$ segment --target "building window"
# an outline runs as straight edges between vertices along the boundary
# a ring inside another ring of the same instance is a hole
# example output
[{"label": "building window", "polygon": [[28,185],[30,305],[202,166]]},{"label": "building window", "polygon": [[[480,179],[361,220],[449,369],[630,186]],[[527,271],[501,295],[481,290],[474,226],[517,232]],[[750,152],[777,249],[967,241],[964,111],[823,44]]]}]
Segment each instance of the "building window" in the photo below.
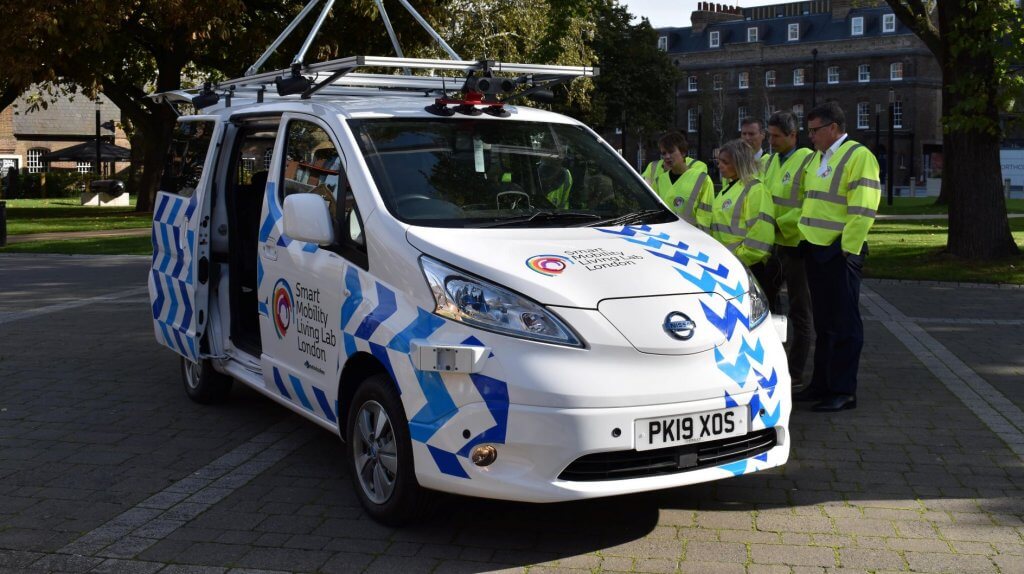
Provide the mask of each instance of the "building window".
[{"label": "building window", "polygon": [[657,45],[659,50],[663,51],[667,51],[668,47],[668,36],[660,36],[658,39],[658,43]]},{"label": "building window", "polygon": [[839,66],[829,66],[827,72],[827,80],[829,84],[835,84],[839,83]]},{"label": "building window", "polygon": [[688,92],[696,92],[698,89],[698,79],[696,75],[688,76]]},{"label": "building window", "polygon": [[738,76],[738,89],[747,89],[749,86],[749,72],[740,72]]},{"label": "building window", "polygon": [[41,160],[41,156],[50,152],[50,150],[45,148],[32,148],[27,151],[26,163],[29,173],[39,173],[47,171],[47,164]]},{"label": "building window", "polygon": [[890,79],[894,81],[901,81],[903,78],[903,63],[898,62],[890,64]]},{"label": "building window", "polygon": [[869,103],[865,102],[861,102],[857,104],[857,129],[869,129],[869,118],[870,114],[869,109]]},{"label": "building window", "polygon": [[264,153],[264,169],[268,170],[271,168],[271,164],[273,155],[273,148],[268,148]]},{"label": "building window", "polygon": [[723,89],[723,85],[722,78],[720,74],[715,74],[713,77],[713,90],[719,90]]},{"label": "building window", "polygon": [[851,19],[851,35],[855,36],[859,36],[864,34],[864,17],[855,17]]},{"label": "building window", "polygon": [[902,121],[903,117],[903,108],[901,99],[896,99],[893,103],[893,124],[894,128],[903,128],[903,123]]},{"label": "building window", "polygon": [[896,24],[896,19],[894,14],[884,14],[883,17],[883,33],[888,33],[895,32]]},{"label": "building window", "polygon": [[862,64],[858,66],[858,82],[870,82],[870,64]]},{"label": "building window", "polygon": [[687,131],[691,133],[695,133],[698,129],[698,112],[697,108],[692,108],[688,110],[687,123]]},{"label": "building window", "polygon": [[742,131],[742,121],[748,116],[747,107],[745,106],[738,106],[737,111],[738,116],[737,123],[737,131]]},{"label": "building window", "polygon": [[711,31],[709,37],[709,48],[718,48],[720,45],[720,31]]},{"label": "building window", "polygon": [[803,104],[793,104],[792,111],[796,118],[799,130],[804,130],[804,108]]},{"label": "building window", "polygon": [[798,68],[793,70],[793,86],[800,86],[804,85],[804,68]]},{"label": "building window", "polygon": [[92,162],[76,162],[76,169],[77,173],[92,173]]},{"label": "building window", "polygon": [[776,72],[773,70],[768,70],[765,74],[765,87],[776,87]]},{"label": "building window", "polygon": [[788,25],[788,41],[795,41],[799,40],[799,23],[793,23]]},{"label": "building window", "polygon": [[748,27],[747,32],[747,42],[758,42],[758,29],[755,27]]}]

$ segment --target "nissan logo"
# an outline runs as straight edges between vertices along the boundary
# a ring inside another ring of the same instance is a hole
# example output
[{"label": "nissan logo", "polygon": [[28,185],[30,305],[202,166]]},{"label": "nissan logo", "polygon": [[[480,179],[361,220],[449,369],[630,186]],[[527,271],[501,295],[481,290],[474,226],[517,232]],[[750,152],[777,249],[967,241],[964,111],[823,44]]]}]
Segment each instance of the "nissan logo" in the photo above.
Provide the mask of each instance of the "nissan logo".
[{"label": "nissan logo", "polygon": [[674,312],[668,314],[665,320],[663,327],[670,336],[679,340],[688,340],[692,338],[694,334],[696,325],[688,316],[680,312]]}]

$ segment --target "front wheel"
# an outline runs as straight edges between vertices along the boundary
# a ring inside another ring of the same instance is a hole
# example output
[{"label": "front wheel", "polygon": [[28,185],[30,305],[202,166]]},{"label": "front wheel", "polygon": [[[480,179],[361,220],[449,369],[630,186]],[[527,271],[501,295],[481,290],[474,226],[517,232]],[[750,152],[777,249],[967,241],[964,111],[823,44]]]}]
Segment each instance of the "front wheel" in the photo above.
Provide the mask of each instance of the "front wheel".
[{"label": "front wheel", "polygon": [[429,511],[435,494],[422,488],[416,480],[408,425],[400,399],[388,374],[377,374],[366,379],[355,392],[347,421],[348,452],[354,486],[363,508],[377,521],[390,526],[399,526],[424,516]]},{"label": "front wheel", "polygon": [[194,362],[182,357],[181,362],[182,375],[186,393],[191,400],[201,404],[215,404],[224,402],[229,395],[233,382],[231,377],[215,370],[209,360],[202,359],[198,362]]}]

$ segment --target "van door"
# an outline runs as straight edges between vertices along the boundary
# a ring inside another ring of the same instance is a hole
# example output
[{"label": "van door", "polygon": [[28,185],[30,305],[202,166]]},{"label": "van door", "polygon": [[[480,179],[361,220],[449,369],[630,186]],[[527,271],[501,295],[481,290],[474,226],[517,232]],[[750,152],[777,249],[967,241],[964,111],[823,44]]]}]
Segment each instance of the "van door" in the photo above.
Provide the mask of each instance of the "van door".
[{"label": "van door", "polygon": [[206,326],[208,305],[210,206],[218,146],[223,128],[216,116],[193,116],[180,118],[174,130],[154,207],[152,235],[153,257],[148,283],[156,337],[159,342],[192,361],[198,361],[204,354],[200,342]]},{"label": "van door", "polygon": [[[258,292],[264,378],[267,388],[314,416],[332,424],[337,424],[337,388],[340,374],[343,342],[339,318],[345,272],[351,264],[344,241],[350,228],[342,226],[353,212],[357,213],[346,173],[347,158],[329,126],[318,118],[301,114],[285,114],[279,133],[264,203],[259,238]],[[335,239],[334,244],[321,246],[292,239],[284,233],[283,204],[287,196],[301,193],[316,194],[323,198],[331,214]]]}]

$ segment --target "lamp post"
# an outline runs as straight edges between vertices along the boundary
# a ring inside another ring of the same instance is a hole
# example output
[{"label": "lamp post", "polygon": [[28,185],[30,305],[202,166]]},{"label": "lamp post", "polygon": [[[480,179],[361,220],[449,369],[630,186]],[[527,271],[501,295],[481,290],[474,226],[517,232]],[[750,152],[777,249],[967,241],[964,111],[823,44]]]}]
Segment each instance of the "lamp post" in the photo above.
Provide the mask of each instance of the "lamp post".
[{"label": "lamp post", "polygon": [[817,48],[813,48],[811,52],[812,56],[812,108],[816,107],[816,95],[817,73],[817,66],[816,64],[818,52]]},{"label": "lamp post", "polygon": [[887,175],[887,205],[893,205],[894,188],[893,184],[894,178],[894,160],[895,156],[894,143],[894,116],[895,92],[893,88],[890,88],[889,93],[888,133],[888,143],[887,158],[888,162]]},{"label": "lamp post", "polygon": [[101,165],[101,116],[100,107],[102,103],[97,97],[96,101],[95,118],[95,139],[96,163],[95,161],[93,172],[98,176],[100,175]]}]

